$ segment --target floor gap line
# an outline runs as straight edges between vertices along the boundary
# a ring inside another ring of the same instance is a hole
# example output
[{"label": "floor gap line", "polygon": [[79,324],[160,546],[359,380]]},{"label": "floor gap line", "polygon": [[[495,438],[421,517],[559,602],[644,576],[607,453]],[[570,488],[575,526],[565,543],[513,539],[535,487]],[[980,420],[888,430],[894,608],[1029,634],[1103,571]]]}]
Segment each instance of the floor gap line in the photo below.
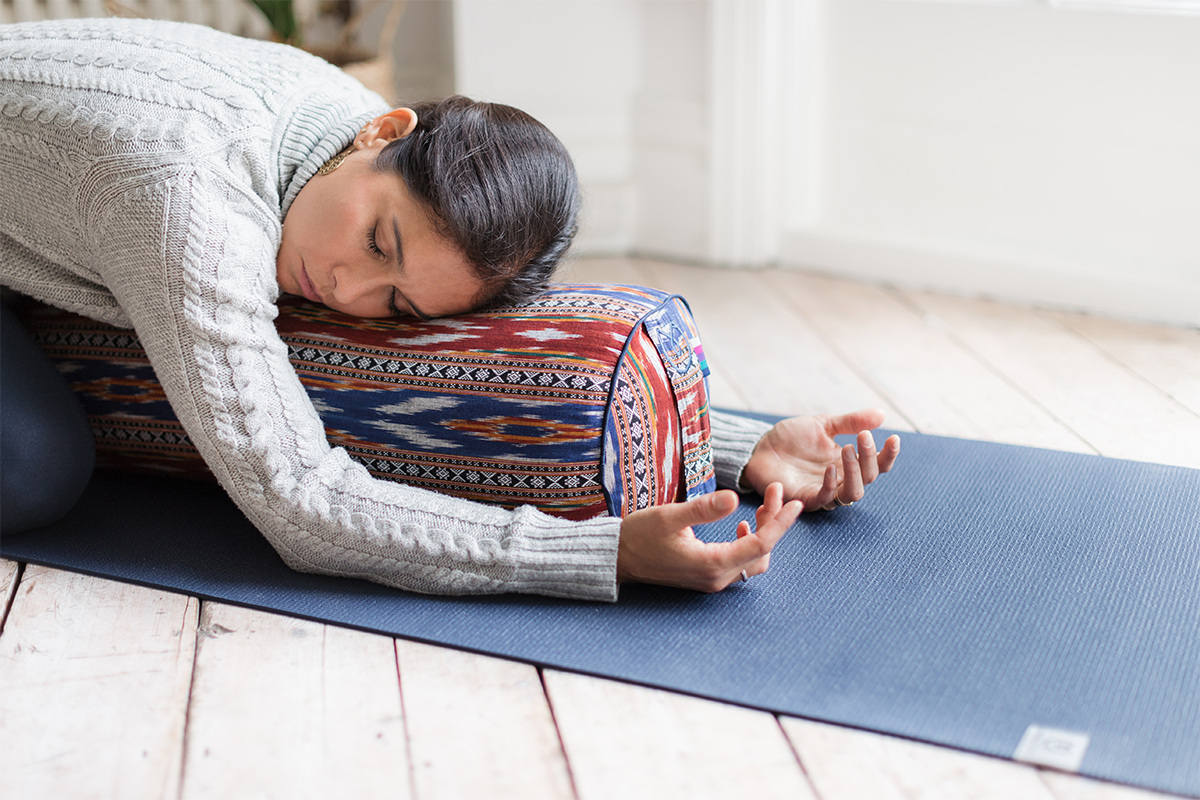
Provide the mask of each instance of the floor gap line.
[{"label": "floor gap line", "polygon": [[535,667],[546,700],[565,765],[573,796],[579,800],[580,794],[570,759],[567,753],[565,743],[557,718],[557,714],[545,680],[544,668],[540,666]]}]

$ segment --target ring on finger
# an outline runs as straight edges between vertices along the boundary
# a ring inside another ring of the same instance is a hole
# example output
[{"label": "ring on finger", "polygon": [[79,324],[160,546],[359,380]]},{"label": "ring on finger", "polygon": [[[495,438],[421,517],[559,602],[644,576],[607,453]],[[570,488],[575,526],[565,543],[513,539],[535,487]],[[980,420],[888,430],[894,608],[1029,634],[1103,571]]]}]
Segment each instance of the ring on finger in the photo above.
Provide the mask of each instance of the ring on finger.
[{"label": "ring on finger", "polygon": [[742,569],[744,570],[741,570],[741,581],[743,582],[747,582],[748,580],[748,576],[746,570]]},{"label": "ring on finger", "polygon": [[840,500],[840,499],[835,492],[834,501],[835,507],[848,507],[853,506],[855,501],[848,502],[844,502]]}]

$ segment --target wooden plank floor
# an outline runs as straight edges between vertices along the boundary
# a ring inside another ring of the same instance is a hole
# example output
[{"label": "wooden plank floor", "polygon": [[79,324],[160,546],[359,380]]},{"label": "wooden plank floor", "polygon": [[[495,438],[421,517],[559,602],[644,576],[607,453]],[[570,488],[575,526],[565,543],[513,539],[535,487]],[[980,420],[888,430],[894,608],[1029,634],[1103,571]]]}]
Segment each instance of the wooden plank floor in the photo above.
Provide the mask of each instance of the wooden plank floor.
[{"label": "wooden plank floor", "polygon": [[[28,798],[675,798],[1045,798],[1049,800],[1129,800],[1160,795],[933,746],[674,694],[278,616],[29,565],[0,562],[5,614],[0,642],[0,795],[9,800]],[[889,410],[889,427],[1200,467],[1200,331],[1136,324],[860,285],[792,272],[732,273],[651,261],[587,260],[574,264],[563,279],[651,284],[686,295],[698,319],[714,371],[715,404],[798,415],[876,406]]]}]

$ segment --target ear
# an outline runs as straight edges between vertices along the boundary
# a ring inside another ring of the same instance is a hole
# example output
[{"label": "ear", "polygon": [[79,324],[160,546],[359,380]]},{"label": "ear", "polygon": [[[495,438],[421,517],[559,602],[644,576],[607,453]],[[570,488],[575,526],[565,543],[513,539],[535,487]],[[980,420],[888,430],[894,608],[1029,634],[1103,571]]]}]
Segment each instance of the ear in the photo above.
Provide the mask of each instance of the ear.
[{"label": "ear", "polygon": [[388,112],[372,120],[364,126],[356,138],[355,143],[360,147],[368,147],[377,143],[384,144],[406,136],[414,130],[418,121],[416,113],[412,109],[405,107],[401,107]]}]

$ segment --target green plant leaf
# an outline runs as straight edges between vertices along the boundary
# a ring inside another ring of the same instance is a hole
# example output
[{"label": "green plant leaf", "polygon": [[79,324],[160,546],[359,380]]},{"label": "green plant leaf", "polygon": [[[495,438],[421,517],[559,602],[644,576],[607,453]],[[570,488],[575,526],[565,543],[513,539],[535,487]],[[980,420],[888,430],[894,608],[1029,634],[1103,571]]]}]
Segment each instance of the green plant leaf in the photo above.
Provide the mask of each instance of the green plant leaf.
[{"label": "green plant leaf", "polygon": [[300,45],[300,35],[293,7],[292,0],[252,0],[255,6],[260,9],[281,41],[296,45]]}]

